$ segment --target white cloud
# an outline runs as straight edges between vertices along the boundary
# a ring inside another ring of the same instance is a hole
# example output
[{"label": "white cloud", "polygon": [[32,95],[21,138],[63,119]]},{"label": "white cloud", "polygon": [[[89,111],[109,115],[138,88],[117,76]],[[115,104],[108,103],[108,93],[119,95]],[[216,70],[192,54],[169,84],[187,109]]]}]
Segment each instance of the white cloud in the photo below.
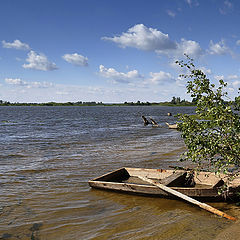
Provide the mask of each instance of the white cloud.
[{"label": "white cloud", "polygon": [[230,80],[234,80],[239,79],[239,76],[235,74],[236,75],[231,75],[227,76],[227,79]]},{"label": "white cloud", "polygon": [[200,56],[203,52],[203,51],[200,46],[196,41],[181,39],[181,41],[178,45],[178,53],[179,51],[180,55],[183,55],[184,53],[190,56],[191,57],[196,57]]},{"label": "white cloud", "polygon": [[213,43],[213,42],[211,39],[209,46],[209,53],[212,55],[224,55],[230,53],[231,55],[231,53],[230,49],[226,46],[224,40],[221,40],[221,41],[217,43]]},{"label": "white cloud", "polygon": [[200,70],[205,74],[211,74],[212,73],[211,69],[208,69],[204,67],[201,67]]},{"label": "white cloud", "polygon": [[221,80],[224,80],[224,76],[222,75],[215,75],[214,77],[217,81]]},{"label": "white cloud", "polygon": [[25,86],[28,84],[24,81],[18,78],[12,79],[14,78],[5,78],[5,82],[8,84],[12,85]]},{"label": "white cloud", "polygon": [[42,82],[35,82],[37,81],[28,83],[28,88],[50,88],[54,86],[54,84],[50,82],[44,82],[46,81]]},{"label": "white cloud", "polygon": [[88,58],[81,55],[77,53],[73,53],[75,54],[66,54],[63,56],[62,57],[64,60],[74,65],[79,66],[88,66]]},{"label": "white cloud", "polygon": [[133,70],[126,73],[116,71],[114,68],[107,68],[102,65],[100,65],[99,68],[99,74],[104,77],[109,78],[115,81],[115,82],[128,83],[132,81],[133,80],[140,79],[144,77],[140,74],[139,74],[137,70]]},{"label": "white cloud", "polygon": [[28,44],[24,43],[23,44],[20,40],[16,40],[11,43],[9,42],[5,42],[7,41],[3,40],[2,43],[3,48],[11,48],[19,50],[30,50],[30,46]]},{"label": "white cloud", "polygon": [[166,72],[161,71],[156,73],[150,72],[150,77],[151,77],[148,81],[155,84],[161,84],[170,82],[175,81],[171,74]]},{"label": "white cloud", "polygon": [[240,87],[240,80],[237,80],[232,83],[232,84],[234,88]]},{"label": "white cloud", "polygon": [[181,43],[177,43],[177,48],[173,50],[156,50],[156,53],[160,54],[164,54],[175,59],[183,56],[183,54],[187,54],[188,56],[197,58],[203,54],[203,51],[200,46],[196,41],[181,39]]},{"label": "white cloud", "polygon": [[239,47],[240,45],[240,40],[237,40],[236,43]]},{"label": "white cloud", "polygon": [[131,28],[125,33],[119,36],[109,37],[104,37],[101,39],[111,41],[117,43],[121,47],[125,48],[126,47],[131,47],[136,48],[142,50],[150,51],[154,51],[159,54],[163,54],[175,58],[181,56],[185,53],[192,57],[199,57],[203,52],[200,46],[196,41],[181,39],[180,43],[170,40],[169,36],[156,29],[151,28],[147,28],[144,24],[137,24]]},{"label": "white cloud", "polygon": [[28,58],[25,60],[29,63],[27,64],[23,64],[22,67],[28,69],[32,69],[44,71],[51,71],[57,69],[57,67],[55,63],[52,63],[48,61],[47,57],[43,54],[37,54],[36,52],[32,51],[31,50],[28,54]]},{"label": "white cloud", "polygon": [[166,11],[169,16],[173,18],[176,16],[176,13],[171,10],[168,10]]},{"label": "white cloud", "polygon": [[18,86],[24,86],[28,88],[49,88],[54,86],[54,84],[49,82],[39,82],[35,81],[33,82],[29,82],[22,80],[19,78],[5,78],[5,82],[8,84]]},{"label": "white cloud", "polygon": [[[219,81],[220,80],[230,81],[234,81],[234,79],[236,83],[238,83],[240,79],[240,76],[239,76],[235,74],[236,75],[230,75],[226,76],[222,75],[215,75],[214,78]],[[234,82],[230,83],[233,84],[233,83]]]},{"label": "white cloud", "polygon": [[130,28],[129,28],[127,32],[119,36],[109,37],[104,37],[101,39],[114,42],[118,44],[123,48],[128,47],[133,47],[139,49],[148,51],[163,50],[170,49],[174,49],[177,47],[176,43],[170,40],[168,34],[165,34],[160,31],[156,30],[158,29],[148,28],[142,24],[138,24]]}]

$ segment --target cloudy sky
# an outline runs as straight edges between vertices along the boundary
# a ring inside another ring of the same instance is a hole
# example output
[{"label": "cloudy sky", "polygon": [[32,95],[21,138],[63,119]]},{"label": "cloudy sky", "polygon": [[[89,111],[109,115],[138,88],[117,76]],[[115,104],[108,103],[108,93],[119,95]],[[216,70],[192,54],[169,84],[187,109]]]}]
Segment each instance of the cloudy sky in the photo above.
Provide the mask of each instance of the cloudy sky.
[{"label": "cloudy sky", "polygon": [[186,82],[178,77],[181,72],[174,61],[184,59],[183,53],[187,54],[195,59],[195,64],[206,73],[215,84],[220,78],[228,82],[228,91],[231,97],[237,96],[240,85],[240,1],[236,0],[117,0],[43,0],[39,1],[23,0],[1,0],[0,5],[0,100],[15,102],[37,102],[96,101],[109,102],[142,101],[166,101],[171,100],[173,96],[190,99],[186,94]]}]

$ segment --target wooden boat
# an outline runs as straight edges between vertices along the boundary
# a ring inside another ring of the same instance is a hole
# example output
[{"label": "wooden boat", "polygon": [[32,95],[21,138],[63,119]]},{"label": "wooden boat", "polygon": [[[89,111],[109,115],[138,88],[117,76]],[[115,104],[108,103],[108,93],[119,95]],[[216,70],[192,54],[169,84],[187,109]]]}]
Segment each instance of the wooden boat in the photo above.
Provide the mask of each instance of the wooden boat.
[{"label": "wooden boat", "polygon": [[[193,174],[194,186],[188,186],[186,183],[188,176],[192,173],[191,171],[179,170],[150,169],[136,168],[122,168],[115,171],[106,174],[89,181],[89,185],[94,188],[124,192],[128,193],[139,194],[162,197],[174,197],[169,193],[164,191],[156,186],[142,180],[138,177],[146,177],[171,188],[190,197],[201,199],[214,199],[215,201],[224,200],[223,196],[219,195],[218,192],[220,188],[226,180],[226,176],[224,175],[217,176],[213,173],[209,172],[198,172]],[[230,198],[234,197],[239,189],[240,183],[240,177],[235,179],[234,179],[229,187],[228,197]]]},{"label": "wooden boat", "polygon": [[169,129],[178,129],[178,128],[177,124],[170,124],[166,122],[166,126],[167,125]]}]

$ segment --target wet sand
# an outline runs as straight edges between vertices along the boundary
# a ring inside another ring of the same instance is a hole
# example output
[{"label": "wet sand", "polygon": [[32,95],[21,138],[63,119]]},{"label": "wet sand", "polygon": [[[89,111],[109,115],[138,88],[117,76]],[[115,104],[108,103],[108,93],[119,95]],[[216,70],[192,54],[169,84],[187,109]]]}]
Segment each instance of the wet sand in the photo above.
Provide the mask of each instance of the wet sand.
[{"label": "wet sand", "polygon": [[239,240],[240,238],[240,207],[236,207],[238,206],[234,207],[233,207],[229,213],[230,215],[231,213],[233,217],[234,216],[238,218],[239,219],[235,222],[234,222],[229,226],[222,231],[216,236],[215,240],[223,240],[221,239],[228,240]]}]

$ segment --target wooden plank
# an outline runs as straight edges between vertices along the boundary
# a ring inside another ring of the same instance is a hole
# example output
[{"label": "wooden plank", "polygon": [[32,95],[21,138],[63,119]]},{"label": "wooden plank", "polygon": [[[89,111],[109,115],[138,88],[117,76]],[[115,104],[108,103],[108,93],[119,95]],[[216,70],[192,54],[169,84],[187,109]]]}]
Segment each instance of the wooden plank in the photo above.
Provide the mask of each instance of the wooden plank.
[{"label": "wooden plank", "polygon": [[168,187],[164,185],[154,181],[146,177],[140,176],[139,177],[139,178],[154,185],[167,192],[182,199],[198,206],[208,211],[231,220],[235,221],[238,219],[236,218],[231,216],[217,209],[216,209],[209,205],[204,203],[202,203],[190,197],[179,192]]}]

